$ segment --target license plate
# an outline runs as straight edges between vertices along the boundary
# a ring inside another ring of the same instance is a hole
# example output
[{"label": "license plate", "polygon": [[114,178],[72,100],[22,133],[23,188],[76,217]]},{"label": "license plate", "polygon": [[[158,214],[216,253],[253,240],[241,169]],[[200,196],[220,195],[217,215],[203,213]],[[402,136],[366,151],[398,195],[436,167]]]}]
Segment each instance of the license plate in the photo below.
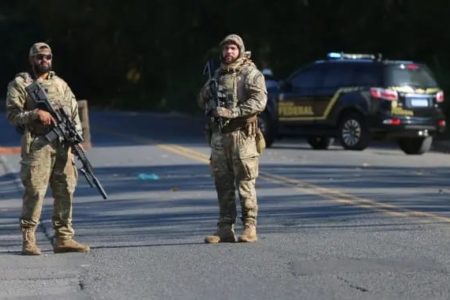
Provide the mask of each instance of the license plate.
[{"label": "license plate", "polygon": [[413,98],[412,100],[411,98],[411,106],[416,107],[428,107],[428,99],[417,99]]}]

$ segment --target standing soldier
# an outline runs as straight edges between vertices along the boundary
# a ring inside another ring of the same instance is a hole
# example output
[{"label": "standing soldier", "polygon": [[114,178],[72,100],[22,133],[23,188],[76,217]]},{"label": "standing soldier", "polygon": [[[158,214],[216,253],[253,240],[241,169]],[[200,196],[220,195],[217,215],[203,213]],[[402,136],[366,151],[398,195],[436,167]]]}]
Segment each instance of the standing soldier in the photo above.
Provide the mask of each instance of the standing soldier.
[{"label": "standing soldier", "polygon": [[[221,66],[215,72],[212,79],[217,81],[217,95],[213,95],[210,87],[211,79],[205,84],[200,93],[199,100],[200,104],[214,121],[209,122],[211,153],[211,166],[218,198],[220,214],[216,232],[205,238],[205,243],[235,242],[234,225],[237,214],[236,209],[236,187],[239,194],[244,230],[237,240],[241,242],[257,242],[256,225],[258,208],[255,187],[255,182],[258,175],[258,152],[256,138],[259,130],[257,124],[257,114],[264,110],[267,100],[267,95],[264,78],[246,52],[242,38],[235,34],[227,35],[220,44],[221,50]],[[219,100],[223,105],[219,105],[215,100]]]},{"label": "standing soldier", "polygon": [[23,236],[22,255],[40,255],[41,251],[36,244],[35,232],[40,219],[45,194],[49,183],[52,189],[54,201],[54,206],[52,222],[55,233],[55,239],[53,247],[55,253],[66,252],[88,252],[90,248],[73,240],[74,232],[72,225],[72,205],[73,195],[77,181],[77,171],[73,161],[73,155],[69,147],[58,140],[50,143],[46,140],[45,136],[51,129],[55,121],[48,111],[37,108],[35,104],[27,94],[25,88],[34,81],[38,81],[47,92],[50,101],[63,108],[72,118],[80,134],[82,132],[76,99],[68,85],[52,71],[52,51],[48,44],[40,42],[33,44],[29,52],[29,60],[32,70],[31,74],[26,72],[18,74],[8,85],[6,102],[7,118],[12,124],[23,131],[21,153],[22,157],[20,174],[25,190],[23,196],[23,204],[20,225]]}]

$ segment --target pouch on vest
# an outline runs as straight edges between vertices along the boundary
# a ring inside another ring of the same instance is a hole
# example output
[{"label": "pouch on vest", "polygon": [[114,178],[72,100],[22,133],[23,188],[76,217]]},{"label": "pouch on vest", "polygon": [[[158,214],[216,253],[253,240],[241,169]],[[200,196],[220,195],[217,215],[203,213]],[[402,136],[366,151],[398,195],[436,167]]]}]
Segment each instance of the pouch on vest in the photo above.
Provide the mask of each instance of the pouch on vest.
[{"label": "pouch on vest", "polygon": [[264,136],[262,132],[259,127],[257,127],[255,139],[256,143],[257,152],[260,154],[262,154],[262,153],[266,147],[266,144]]}]

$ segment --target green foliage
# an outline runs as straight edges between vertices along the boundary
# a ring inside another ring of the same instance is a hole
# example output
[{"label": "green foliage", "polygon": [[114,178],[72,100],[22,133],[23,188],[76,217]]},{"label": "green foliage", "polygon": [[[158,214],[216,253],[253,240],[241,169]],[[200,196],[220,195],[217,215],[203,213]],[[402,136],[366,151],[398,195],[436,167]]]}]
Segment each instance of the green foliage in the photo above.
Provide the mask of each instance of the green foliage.
[{"label": "green foliage", "polygon": [[277,77],[282,78],[300,66],[312,60],[323,57],[329,51],[337,51],[383,53],[385,57],[396,59],[412,59],[426,62],[436,74],[439,82],[450,96],[450,48],[450,31],[445,23],[450,15],[450,1],[436,0],[432,3],[418,0],[370,0],[366,1],[348,0],[289,0],[279,1],[257,0],[215,0],[131,0],[125,1],[103,0],[22,0],[0,5],[0,32],[5,43],[0,56],[3,62],[1,77],[5,85],[15,74],[27,67],[27,52],[33,42],[40,40],[49,42],[54,50],[54,69],[71,84],[78,98],[88,98],[93,105],[124,109],[175,110],[196,111],[196,94],[205,79],[201,73],[207,58],[218,57],[219,50],[217,45],[226,34],[237,33],[242,36],[257,65],[271,67]]}]

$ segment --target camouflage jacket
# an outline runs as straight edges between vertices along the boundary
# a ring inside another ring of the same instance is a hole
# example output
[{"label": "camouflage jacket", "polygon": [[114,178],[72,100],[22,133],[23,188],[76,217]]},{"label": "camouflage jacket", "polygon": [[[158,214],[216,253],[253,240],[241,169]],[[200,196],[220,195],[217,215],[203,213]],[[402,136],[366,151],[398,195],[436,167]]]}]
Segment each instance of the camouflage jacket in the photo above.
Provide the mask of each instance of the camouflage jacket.
[{"label": "camouflage jacket", "polygon": [[[238,59],[235,63],[228,65],[223,64],[215,72],[215,77],[218,83],[218,98],[223,100],[225,107],[231,110],[233,118],[248,117],[256,115],[264,110],[267,102],[267,94],[264,77],[251,60],[244,57]],[[208,113],[218,106],[214,101],[209,88],[209,80],[201,90],[199,96],[199,105]]]},{"label": "camouflage jacket", "polygon": [[[37,113],[33,111],[36,107],[34,102],[27,94],[25,88],[34,81],[29,74],[25,72],[17,74],[15,78],[8,84],[6,102],[6,112],[9,122],[14,126],[23,128],[27,132],[31,132],[38,135],[47,133],[50,128],[46,127],[38,120]],[[77,130],[81,135],[82,131],[81,123],[79,118],[77,101],[75,97],[67,83],[53,72],[50,72],[48,78],[39,82],[47,92],[50,102],[64,109],[71,116],[77,127]]]}]

